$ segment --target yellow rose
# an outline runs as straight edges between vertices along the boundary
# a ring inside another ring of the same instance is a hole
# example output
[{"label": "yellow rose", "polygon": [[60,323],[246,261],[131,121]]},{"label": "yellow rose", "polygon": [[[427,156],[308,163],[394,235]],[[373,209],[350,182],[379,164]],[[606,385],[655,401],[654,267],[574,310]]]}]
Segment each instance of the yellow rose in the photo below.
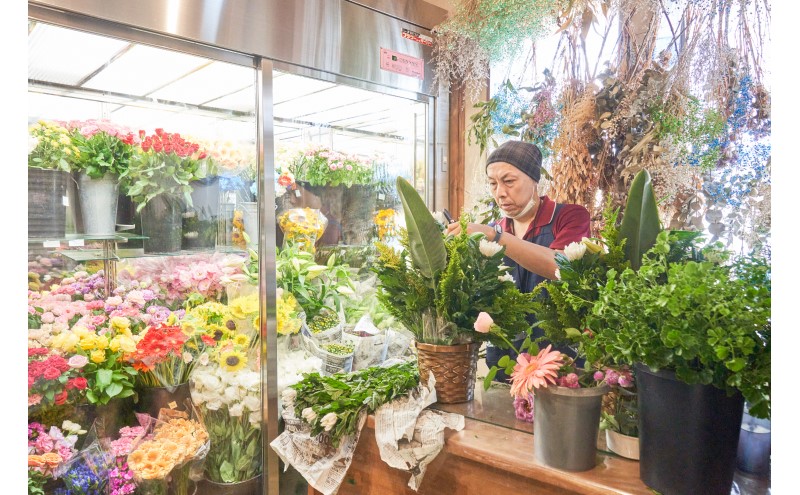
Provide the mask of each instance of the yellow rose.
[{"label": "yellow rose", "polygon": [[90,357],[91,361],[98,364],[104,362],[105,360],[105,352],[101,350],[94,350],[93,352],[92,350]]},{"label": "yellow rose", "polygon": [[96,348],[100,350],[104,350],[108,348],[109,342],[107,337],[105,336],[96,336],[95,339],[95,344]]},{"label": "yellow rose", "polygon": [[136,342],[133,337],[125,335],[120,335],[122,336],[117,336],[120,348],[124,353],[133,353],[136,349]]},{"label": "yellow rose", "polygon": [[116,316],[116,317],[111,318],[110,322],[111,326],[117,330],[121,330],[126,329],[130,327],[130,320],[125,317]]},{"label": "yellow rose", "polygon": [[90,334],[90,332],[86,327],[82,326],[79,325],[72,328],[72,332],[79,338],[81,338],[85,336]]},{"label": "yellow rose", "polygon": [[90,350],[95,349],[97,345],[96,343],[97,339],[94,335],[87,335],[80,339],[79,345],[81,349],[86,350]]},{"label": "yellow rose", "polygon": [[120,347],[120,341],[119,336],[114,336],[109,343],[109,349],[113,352],[115,353],[119,351]]}]

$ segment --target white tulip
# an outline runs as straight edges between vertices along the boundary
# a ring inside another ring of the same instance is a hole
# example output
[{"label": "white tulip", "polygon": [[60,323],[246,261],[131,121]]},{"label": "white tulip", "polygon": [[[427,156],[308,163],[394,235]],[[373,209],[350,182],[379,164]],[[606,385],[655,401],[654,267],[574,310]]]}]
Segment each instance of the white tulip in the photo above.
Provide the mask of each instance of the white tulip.
[{"label": "white tulip", "polygon": [[317,415],[313,410],[311,407],[304,408],[301,414],[302,418],[308,422],[309,423],[311,423],[316,419]]},{"label": "white tulip", "polygon": [[222,402],[220,399],[216,398],[212,400],[209,400],[206,404],[206,409],[214,411],[219,410],[222,406]]},{"label": "white tulip", "polygon": [[224,397],[226,401],[231,402],[240,399],[240,395],[238,387],[230,386],[225,389],[224,393]]},{"label": "white tulip", "polygon": [[580,242],[574,242],[564,247],[564,254],[568,259],[570,261],[580,260],[584,255],[587,249],[586,245]]},{"label": "white tulip", "polygon": [[261,403],[259,397],[250,395],[243,398],[243,403],[245,408],[250,411],[260,411]]},{"label": "white tulip", "polygon": [[262,416],[260,411],[256,411],[258,412],[254,412],[250,413],[249,418],[249,422],[251,426],[258,428],[260,428],[260,427]]},{"label": "white tulip", "polygon": [[331,412],[325,415],[320,421],[320,423],[324,428],[325,431],[330,431],[337,422],[338,421],[338,417],[335,413]]},{"label": "white tulip", "polygon": [[491,257],[498,253],[502,249],[501,245],[495,242],[489,241],[485,239],[481,239],[479,245],[479,249],[482,254],[487,257]]},{"label": "white tulip", "polygon": [[250,390],[254,390],[260,387],[261,380],[260,373],[253,371],[243,372],[239,372],[236,378],[235,382],[240,386],[246,389]]}]

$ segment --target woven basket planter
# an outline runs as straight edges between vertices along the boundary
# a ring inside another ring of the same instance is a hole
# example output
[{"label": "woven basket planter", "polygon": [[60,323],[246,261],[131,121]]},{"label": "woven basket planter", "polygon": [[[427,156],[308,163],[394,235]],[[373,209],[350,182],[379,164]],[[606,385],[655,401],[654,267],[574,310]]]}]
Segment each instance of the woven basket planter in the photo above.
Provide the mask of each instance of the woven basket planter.
[{"label": "woven basket planter", "polygon": [[421,383],[427,383],[429,373],[433,373],[436,382],[435,387],[438,402],[447,404],[467,402],[473,399],[478,353],[480,347],[479,343],[456,345],[436,345],[417,342],[415,344],[418,355],[418,364]]}]

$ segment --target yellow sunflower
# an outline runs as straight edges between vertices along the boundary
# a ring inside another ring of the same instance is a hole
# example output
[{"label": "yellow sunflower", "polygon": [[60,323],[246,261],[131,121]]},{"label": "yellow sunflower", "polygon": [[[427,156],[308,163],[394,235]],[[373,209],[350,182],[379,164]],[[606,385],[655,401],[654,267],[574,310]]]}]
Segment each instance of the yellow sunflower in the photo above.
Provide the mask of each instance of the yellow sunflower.
[{"label": "yellow sunflower", "polygon": [[225,370],[231,372],[235,372],[244,368],[247,363],[247,356],[242,352],[234,349],[230,349],[222,352],[219,357],[219,365]]},{"label": "yellow sunflower", "polygon": [[247,335],[243,334],[238,334],[234,337],[233,341],[235,345],[241,346],[245,347],[249,345],[250,341],[249,337]]}]

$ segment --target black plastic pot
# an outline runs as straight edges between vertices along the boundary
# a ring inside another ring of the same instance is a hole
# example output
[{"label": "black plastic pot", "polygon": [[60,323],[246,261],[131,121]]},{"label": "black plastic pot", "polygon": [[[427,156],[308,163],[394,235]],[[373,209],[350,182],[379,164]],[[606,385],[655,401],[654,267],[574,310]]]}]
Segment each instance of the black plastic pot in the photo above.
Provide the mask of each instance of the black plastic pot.
[{"label": "black plastic pot", "polygon": [[736,464],[737,448],[743,413],[744,400],[740,393],[729,398],[724,391],[709,385],[690,385],[678,380],[672,371],[664,370],[656,372],[641,364],[635,365],[639,398],[640,477],[647,486],[666,495],[727,495],[731,493]]},{"label": "black plastic pot", "polygon": [[162,194],[153,198],[145,204],[141,211],[142,235],[148,237],[143,242],[144,253],[171,253],[180,251],[181,245],[183,201],[178,197]]},{"label": "black plastic pot", "polygon": [[181,411],[187,411],[187,403],[191,401],[190,382],[186,382],[175,386],[161,387],[148,387],[142,386],[137,388],[138,400],[133,410],[142,413],[146,413],[155,418],[158,418],[159,412],[162,408],[173,409]]}]

